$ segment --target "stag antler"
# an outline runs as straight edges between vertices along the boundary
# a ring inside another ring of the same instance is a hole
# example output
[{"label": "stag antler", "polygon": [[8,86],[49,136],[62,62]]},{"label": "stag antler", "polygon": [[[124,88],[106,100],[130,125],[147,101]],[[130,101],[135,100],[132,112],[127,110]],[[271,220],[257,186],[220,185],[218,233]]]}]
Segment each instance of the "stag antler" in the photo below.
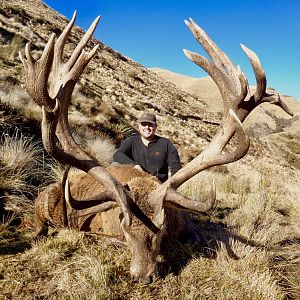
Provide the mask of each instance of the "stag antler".
[{"label": "stag antler", "polygon": [[[217,132],[205,150],[180,170],[173,176],[163,184],[153,194],[153,200],[160,194],[164,193],[165,197],[161,199],[187,208],[200,211],[198,203],[179,194],[176,189],[189,179],[203,170],[216,165],[225,164],[239,160],[247,153],[249,146],[249,140],[244,131],[241,124],[244,120],[254,108],[264,102],[269,102],[280,107],[287,113],[292,116],[292,111],[283,103],[278,95],[274,95],[266,93],[266,78],[265,73],[256,54],[245,46],[241,45],[243,50],[249,59],[255,74],[257,85],[254,95],[248,95],[248,83],[239,66],[235,67],[227,56],[191,18],[190,22],[184,21],[195,37],[205,50],[211,59],[209,60],[201,55],[184,50],[185,55],[191,60],[205,70],[215,82],[219,89],[224,103],[223,118],[222,122]],[[224,148],[229,142],[235,133],[238,141],[235,151],[223,153]],[[200,207],[203,207],[201,203]]]},{"label": "stag antler", "polygon": [[[98,44],[89,52],[85,52],[84,48],[91,38],[100,18],[101,17],[97,17],[76,47],[68,61],[65,64],[62,57],[65,44],[73,26],[76,18],[76,10],[71,20],[56,42],[54,34],[50,38],[46,46],[40,59],[36,61],[32,58],[28,43],[25,48],[25,59],[20,51],[20,58],[25,68],[26,78],[26,90],[31,97],[42,109],[43,114],[42,129],[42,134],[44,146],[48,153],[62,163],[65,163],[80,169],[86,172],[106,186],[109,192],[113,195],[115,200],[121,208],[123,213],[126,224],[130,225],[130,210],[127,201],[128,196],[123,186],[108,173],[105,168],[89,157],[75,142],[70,131],[68,119],[68,108],[71,102],[71,98],[74,87],[86,66],[95,54],[99,46]],[[56,145],[56,136],[60,143],[61,148]],[[48,90],[48,81],[50,81],[50,94]],[[52,80],[49,80],[51,70]]]}]

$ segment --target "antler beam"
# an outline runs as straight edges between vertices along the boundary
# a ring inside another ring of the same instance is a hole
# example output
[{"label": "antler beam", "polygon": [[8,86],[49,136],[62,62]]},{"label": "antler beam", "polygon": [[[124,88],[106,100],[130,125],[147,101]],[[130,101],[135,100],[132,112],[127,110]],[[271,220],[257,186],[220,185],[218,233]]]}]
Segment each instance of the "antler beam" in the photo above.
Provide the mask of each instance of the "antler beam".
[{"label": "antler beam", "polygon": [[[93,57],[98,49],[99,45],[95,45],[93,49],[89,52],[85,52],[84,48],[91,38],[100,18],[96,18],[73,52],[68,61],[65,64],[62,59],[64,47],[76,19],[76,10],[70,22],[56,42],[53,34],[49,40],[40,59],[36,61],[32,58],[28,43],[25,49],[25,58],[20,51],[20,58],[24,66],[26,75],[26,90],[31,97],[42,109],[43,114],[42,129],[43,143],[48,153],[62,163],[69,164],[86,172],[106,186],[109,192],[113,194],[118,204],[121,208],[127,225],[131,223],[130,210],[127,201],[127,196],[122,185],[107,172],[107,170],[92,159],[76,144],[71,134],[68,119],[68,108],[71,102],[71,98],[75,85],[86,66]],[[61,148],[56,145],[56,137],[60,143]],[[48,81],[50,84],[50,94],[48,90]]]},{"label": "antler beam", "polygon": [[[264,102],[268,102],[276,105],[280,107],[287,113],[292,116],[292,112],[282,101],[279,95],[268,94],[266,91],[266,78],[265,73],[257,56],[254,52],[243,45],[241,46],[251,63],[255,76],[257,85],[255,93],[251,96],[249,93],[248,81],[242,72],[239,66],[235,67],[228,57],[211,39],[202,28],[197,25],[191,18],[190,21],[185,21],[185,23],[191,31],[194,36],[208,54],[210,60],[199,54],[184,50],[184,54],[192,61],[205,70],[215,82],[219,89],[223,100],[223,115],[222,122],[216,134],[203,152],[186,165],[154,192],[153,199],[165,191],[165,198],[161,198],[161,201],[165,201],[173,199],[175,205],[177,200],[184,206],[191,207],[191,200],[182,201],[182,196],[175,190],[199,172],[216,165],[225,164],[239,160],[247,153],[250,141],[242,127],[242,123],[254,108]],[[237,145],[236,149],[224,153],[224,149],[234,135],[237,135]],[[199,203],[194,205],[197,209]],[[159,206],[163,206],[162,202]]]}]

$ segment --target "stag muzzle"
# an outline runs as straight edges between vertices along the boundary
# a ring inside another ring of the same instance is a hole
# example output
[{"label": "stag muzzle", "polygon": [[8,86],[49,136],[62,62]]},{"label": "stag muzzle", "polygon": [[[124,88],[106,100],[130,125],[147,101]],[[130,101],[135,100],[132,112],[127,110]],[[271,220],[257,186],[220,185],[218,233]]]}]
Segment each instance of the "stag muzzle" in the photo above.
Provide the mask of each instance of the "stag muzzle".
[{"label": "stag muzzle", "polygon": [[158,275],[156,265],[157,265],[156,261],[152,261],[146,265],[145,264],[145,260],[144,263],[136,263],[135,259],[132,259],[130,268],[130,272],[132,277],[132,281],[136,283],[140,283],[149,284],[155,281],[158,277]]},{"label": "stag muzzle", "polygon": [[158,275],[157,270],[157,261],[159,250],[159,243],[153,247],[147,242],[148,238],[143,235],[138,235],[133,241],[133,238],[129,244],[130,254],[131,252],[130,273],[134,282],[138,282],[148,284],[153,282],[157,279]]}]

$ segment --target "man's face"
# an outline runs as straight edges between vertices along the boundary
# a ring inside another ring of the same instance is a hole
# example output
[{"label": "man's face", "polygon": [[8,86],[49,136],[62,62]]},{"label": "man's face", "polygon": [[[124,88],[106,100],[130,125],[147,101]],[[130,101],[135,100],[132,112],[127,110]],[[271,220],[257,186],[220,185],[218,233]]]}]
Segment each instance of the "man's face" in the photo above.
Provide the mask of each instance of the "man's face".
[{"label": "man's face", "polygon": [[152,140],[154,136],[157,126],[157,125],[150,122],[143,122],[139,123],[139,131],[142,137],[148,140]]}]

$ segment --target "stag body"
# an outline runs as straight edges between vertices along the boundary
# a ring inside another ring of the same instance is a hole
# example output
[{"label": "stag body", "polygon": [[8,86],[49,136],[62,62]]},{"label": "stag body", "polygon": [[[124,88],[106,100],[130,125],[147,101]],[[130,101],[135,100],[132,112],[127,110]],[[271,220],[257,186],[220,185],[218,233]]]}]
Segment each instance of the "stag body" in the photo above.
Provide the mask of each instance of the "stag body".
[{"label": "stag body", "polygon": [[[102,229],[104,233],[111,235],[114,234],[120,238],[124,237],[120,226],[120,222],[115,226],[116,220],[119,220],[119,216],[121,212],[120,208],[116,205],[105,210],[97,214],[92,210],[86,210],[74,209],[69,205],[66,207],[67,211],[67,220],[63,220],[65,215],[63,202],[65,201],[64,196],[64,184],[59,182],[51,184],[41,191],[35,201],[35,211],[37,223],[36,228],[37,237],[47,236],[47,226],[49,222],[56,227],[61,228],[68,226],[68,227],[86,231],[90,230],[95,231]],[[107,168],[107,171],[131,192],[133,200],[144,212],[144,214],[151,217],[154,211],[153,206],[151,209],[151,203],[146,203],[150,193],[160,184],[157,178],[148,173],[136,169],[131,165],[112,165]],[[103,184],[84,172],[74,175],[69,184],[72,197],[72,205],[76,207],[76,201],[78,206],[84,206],[83,202],[78,202],[74,199],[82,199],[79,201],[88,201],[87,198],[96,203],[102,202],[97,200],[98,195],[106,190]],[[182,211],[176,210],[182,215]]]},{"label": "stag body", "polygon": [[[79,43],[66,64],[62,60],[64,45],[75,21],[75,15],[56,42],[53,35],[46,46],[41,58],[35,62],[31,55],[27,44],[25,50],[25,58],[20,54],[26,73],[26,90],[35,102],[42,107],[43,118],[42,123],[43,144],[48,153],[62,163],[78,168],[88,174],[79,176],[70,182],[52,184],[40,193],[36,201],[38,235],[46,234],[45,220],[50,220],[56,225],[70,226],[83,230],[98,230],[102,228],[103,232],[124,239],[119,243],[128,247],[131,253],[131,273],[136,280],[150,282],[156,275],[157,257],[163,237],[174,240],[182,234],[197,238],[197,231],[179,209],[184,209],[197,212],[206,212],[212,207],[216,195],[212,188],[211,202],[205,204],[182,195],[177,190],[182,184],[200,172],[211,167],[236,161],[247,153],[250,143],[241,123],[255,107],[264,102],[276,104],[292,115],[292,113],[281,100],[279,96],[266,93],[266,77],[256,54],[244,46],[242,48],[250,60],[257,82],[257,89],[253,95],[249,95],[247,80],[239,67],[234,66],[230,60],[194,21],[186,22],[193,34],[210,56],[211,60],[197,54],[185,50],[185,55],[206,71],[219,87],[224,104],[223,118],[219,129],[205,150],[165,182],[161,184],[152,176],[125,166],[113,167],[106,169],[91,158],[77,145],[72,136],[68,122],[68,108],[74,87],[85,67],[95,54],[97,45],[88,54],[83,50],[91,37],[99,19],[97,18]],[[235,134],[238,141],[235,149],[226,152],[226,146]],[[51,69],[53,81],[48,92],[48,83]],[[63,199],[67,201],[70,207],[63,209],[65,203]],[[56,142],[58,138],[60,147]]]},{"label": "stag body", "polygon": [[[197,242],[199,238],[199,234],[197,229],[184,211],[170,207],[165,210],[166,217],[163,228],[160,230],[150,221],[154,219],[155,210],[155,206],[148,202],[150,193],[157,188],[160,184],[156,177],[134,168],[130,165],[114,165],[107,168],[109,173],[128,189],[132,196],[133,201],[130,206],[133,212],[132,225],[127,230],[120,225],[120,217],[122,212],[119,206],[112,207],[99,213],[92,211],[74,209],[70,206],[67,206],[67,225],[65,218],[63,189],[61,183],[55,183],[48,186],[40,193],[35,201],[35,209],[37,238],[47,235],[49,222],[56,227],[61,228],[68,226],[72,228],[84,231],[99,232],[103,233],[106,237],[114,237],[113,242],[122,245],[126,245],[129,249],[132,255],[130,271],[136,280],[141,278],[146,281],[152,280],[157,276],[156,271],[157,257],[160,252],[160,245],[169,245],[181,239]],[[74,206],[83,204],[74,199],[92,199],[91,202],[102,202],[96,199],[100,192],[105,191],[105,187],[101,183],[85,173],[80,173],[70,183],[70,193],[72,197],[71,201]],[[131,242],[127,244],[125,234]]]}]

